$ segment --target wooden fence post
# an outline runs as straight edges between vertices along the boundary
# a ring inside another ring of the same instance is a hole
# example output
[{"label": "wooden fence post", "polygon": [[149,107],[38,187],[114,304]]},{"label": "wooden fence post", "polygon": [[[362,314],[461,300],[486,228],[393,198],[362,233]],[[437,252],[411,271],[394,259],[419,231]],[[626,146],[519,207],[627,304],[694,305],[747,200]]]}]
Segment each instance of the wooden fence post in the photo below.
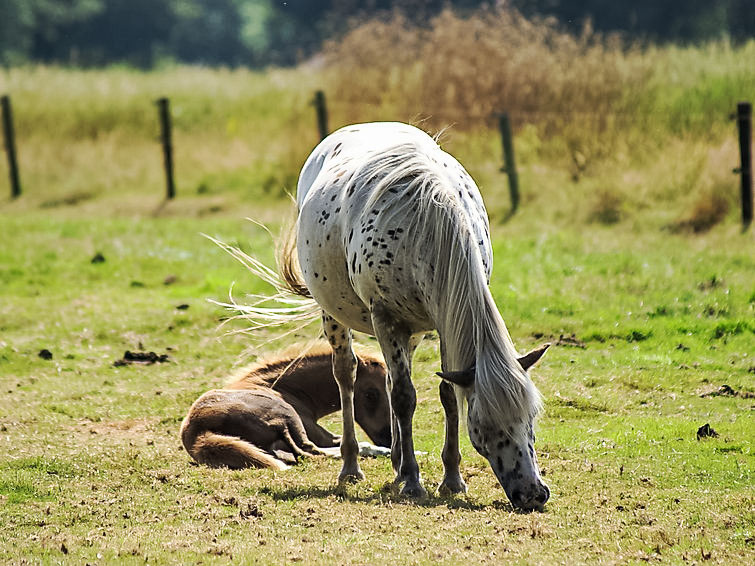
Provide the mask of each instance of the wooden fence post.
[{"label": "wooden fence post", "polygon": [[321,90],[316,91],[313,103],[315,105],[318,125],[321,140],[328,136],[329,132],[327,122],[327,112],[325,96],[324,92]]},{"label": "wooden fence post", "polygon": [[499,116],[499,127],[501,135],[503,148],[504,164],[500,171],[507,173],[509,185],[511,204],[511,210],[509,215],[513,215],[517,211],[519,203],[519,194],[518,177],[515,163],[513,142],[509,117],[507,113],[504,113]]},{"label": "wooden fence post", "polygon": [[12,116],[11,102],[9,95],[3,95],[0,99],[0,103],[2,107],[2,115],[4,138],[9,170],[9,176],[11,188],[11,197],[16,198],[20,196],[21,190],[17,161],[15,138]]},{"label": "wooden fence post", "polygon": [[741,191],[743,228],[747,229],[752,222],[753,218],[753,191],[752,168],[752,153],[751,149],[752,137],[752,104],[748,102],[740,102],[737,106],[737,112],[736,116],[738,128],[741,163],[741,167],[734,171],[741,174]]},{"label": "wooden fence post", "polygon": [[161,126],[161,135],[164,157],[164,162],[166,177],[166,195],[168,200],[173,199],[175,195],[174,172],[173,155],[172,136],[169,99],[162,97],[156,101],[159,111],[159,115]]}]

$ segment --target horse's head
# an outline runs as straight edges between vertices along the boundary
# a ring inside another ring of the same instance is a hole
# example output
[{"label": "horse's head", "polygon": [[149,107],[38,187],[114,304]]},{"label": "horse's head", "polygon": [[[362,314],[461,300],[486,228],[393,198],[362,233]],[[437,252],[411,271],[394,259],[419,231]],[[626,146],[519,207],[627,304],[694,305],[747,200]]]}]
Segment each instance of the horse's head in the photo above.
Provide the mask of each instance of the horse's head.
[{"label": "horse's head", "polygon": [[354,402],[355,420],[374,443],[379,446],[386,447],[391,447],[391,419],[390,404],[386,385],[387,371],[383,362],[369,356],[359,355],[354,394]]},{"label": "horse's head", "polygon": [[[550,490],[541,477],[534,448],[534,416],[527,417],[513,416],[502,422],[492,417],[477,405],[482,402],[475,387],[475,372],[472,368],[463,372],[447,372],[439,375],[446,379],[464,387],[468,405],[468,416],[467,423],[470,440],[474,448],[489,461],[494,473],[514,507],[524,510],[541,509],[550,497]],[[549,345],[545,345],[519,358],[519,363],[525,371],[541,357]]]}]

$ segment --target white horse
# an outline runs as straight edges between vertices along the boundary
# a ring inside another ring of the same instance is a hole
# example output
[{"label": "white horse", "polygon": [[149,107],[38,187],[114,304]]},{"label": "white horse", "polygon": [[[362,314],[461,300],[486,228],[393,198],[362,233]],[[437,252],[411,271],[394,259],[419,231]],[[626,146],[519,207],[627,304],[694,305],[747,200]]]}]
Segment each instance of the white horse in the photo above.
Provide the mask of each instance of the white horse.
[{"label": "white horse", "polygon": [[412,420],[417,398],[410,378],[412,354],[424,333],[436,328],[440,338],[442,365],[440,395],[446,418],[445,442],[442,454],[445,473],[440,490],[455,493],[467,491],[459,470],[459,403],[467,402],[469,435],[474,448],[487,459],[513,505],[523,509],[542,508],[549,496],[549,489],[541,479],[534,450],[534,420],[540,409],[540,395],[526,372],[543,354],[547,345],[519,358],[488,288],[492,257],[487,215],[477,186],[462,166],[423,131],[402,123],[373,123],[348,126],[330,135],[315,148],[303,167],[298,183],[297,264],[292,241],[285,249],[280,271],[288,286],[299,294],[313,297],[322,310],[324,332],[334,352],[333,369],[340,390],[343,421],[341,481],[364,478],[357,459],[358,447],[354,432],[353,394],[356,359],[352,350],[351,329],[376,335],[389,369],[389,386],[393,417],[392,463],[405,495],[424,496],[413,446]]}]

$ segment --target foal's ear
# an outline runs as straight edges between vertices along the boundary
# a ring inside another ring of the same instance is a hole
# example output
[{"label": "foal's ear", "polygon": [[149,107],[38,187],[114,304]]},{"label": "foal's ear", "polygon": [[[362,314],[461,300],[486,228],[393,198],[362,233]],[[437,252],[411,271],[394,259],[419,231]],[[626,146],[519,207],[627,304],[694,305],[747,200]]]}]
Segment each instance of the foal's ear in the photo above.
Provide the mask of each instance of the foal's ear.
[{"label": "foal's ear", "polygon": [[466,370],[459,371],[437,372],[437,375],[445,380],[457,385],[464,387],[469,387],[474,383],[475,377],[475,366],[473,366]]},{"label": "foal's ear", "polygon": [[522,368],[526,371],[540,359],[544,354],[551,344],[550,343],[546,343],[518,358],[518,361]]}]

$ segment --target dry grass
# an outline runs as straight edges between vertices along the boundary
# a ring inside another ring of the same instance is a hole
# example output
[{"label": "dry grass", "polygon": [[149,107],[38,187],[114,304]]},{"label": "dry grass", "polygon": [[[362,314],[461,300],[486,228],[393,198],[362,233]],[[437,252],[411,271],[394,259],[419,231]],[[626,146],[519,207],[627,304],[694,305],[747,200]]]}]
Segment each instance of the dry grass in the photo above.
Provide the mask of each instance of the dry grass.
[{"label": "dry grass", "polygon": [[[509,208],[505,176],[501,174],[501,144],[494,113],[506,110],[512,118],[521,187],[521,212],[548,222],[629,222],[652,230],[690,217],[697,201],[719,192],[733,209],[738,188],[731,169],[739,165],[734,128],[728,117],[738,99],[755,99],[755,41],[736,47],[724,42],[689,48],[626,45],[618,37],[598,35],[587,28],[577,37],[564,32],[549,20],[530,21],[510,11],[490,9],[462,18],[447,10],[423,27],[415,27],[399,14],[359,24],[339,42],[328,45],[324,58],[292,70],[251,71],[178,67],[145,73],[121,68],[88,71],[42,67],[17,68],[0,72],[0,91],[13,95],[24,196],[10,210],[65,207],[130,214],[154,211],[165,194],[155,98],[170,96],[173,114],[178,207],[188,206],[203,215],[235,210],[243,203],[281,201],[287,191],[293,193],[300,167],[319,138],[311,101],[317,87],[326,90],[331,131],[351,121],[398,120],[416,123],[433,134],[442,130],[441,145],[461,161],[478,183],[494,220],[506,217]],[[0,196],[9,194],[3,162],[0,166]],[[717,221],[736,216],[718,207]]]},{"label": "dry grass", "polygon": [[329,45],[326,52],[332,73],[335,96],[351,105],[390,106],[400,115],[427,117],[429,124],[441,127],[453,122],[466,128],[489,122],[496,113],[507,111],[520,119],[542,122],[562,130],[566,123],[602,115],[595,127],[607,127],[611,116],[624,110],[631,101],[631,97],[647,83],[652,73],[652,64],[637,48],[625,46],[618,37],[596,34],[588,26],[578,37],[561,31],[554,20],[528,20],[514,12],[503,10],[485,10],[463,19],[447,9],[423,28],[412,27],[399,12],[383,20],[372,20],[356,28],[341,41]]},{"label": "dry grass", "polygon": [[706,232],[723,220],[730,208],[730,201],[722,194],[714,191],[710,191],[702,194],[695,203],[689,215],[683,219],[670,225],[669,228],[675,232],[683,232],[687,231],[695,233]]}]

